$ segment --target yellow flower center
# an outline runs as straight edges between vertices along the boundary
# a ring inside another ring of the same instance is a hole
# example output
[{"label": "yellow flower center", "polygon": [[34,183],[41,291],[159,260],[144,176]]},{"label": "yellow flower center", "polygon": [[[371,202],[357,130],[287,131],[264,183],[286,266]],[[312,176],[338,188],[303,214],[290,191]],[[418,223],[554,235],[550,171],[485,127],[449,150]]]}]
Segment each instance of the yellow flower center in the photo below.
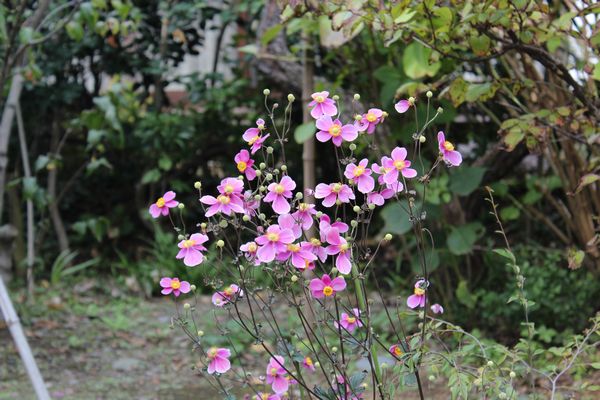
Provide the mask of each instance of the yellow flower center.
[{"label": "yellow flower center", "polygon": [[287,250],[296,253],[294,252],[298,252],[300,250],[300,246],[298,244],[294,244],[292,243],[287,245]]},{"label": "yellow flower center", "polygon": [[257,251],[257,247],[256,243],[250,243],[248,246],[248,251],[251,252],[255,252]]},{"label": "yellow flower center", "polygon": [[340,246],[340,251],[343,253],[347,251],[350,247],[351,246],[347,243],[345,243]]},{"label": "yellow flower center", "polygon": [[418,287],[414,289],[414,294],[420,296],[424,295],[425,294],[425,290],[421,288],[418,288]]},{"label": "yellow flower center", "polygon": [[332,287],[330,286],[325,286],[323,290],[324,295],[328,297],[332,295],[334,291]]},{"label": "yellow flower center", "polygon": [[342,184],[340,183],[335,183],[332,187],[332,192],[337,193],[339,193],[340,192],[342,188]]},{"label": "yellow flower center", "polygon": [[253,145],[256,141],[260,139],[260,135],[258,135],[254,137],[249,140],[248,143],[249,145]]},{"label": "yellow flower center", "polygon": [[313,362],[311,358],[310,357],[306,357],[305,360],[305,364],[309,366],[312,366],[313,364]]},{"label": "yellow flower center", "polygon": [[229,194],[233,193],[234,189],[234,188],[231,184],[227,184],[224,189],[224,192]]},{"label": "yellow flower center", "polygon": [[233,289],[230,287],[226,287],[228,288],[225,288],[223,292],[224,292],[226,296],[231,296],[233,293]]},{"label": "yellow flower center", "polygon": [[269,394],[267,394],[263,393],[262,395],[261,393],[261,400],[268,400]]},{"label": "yellow flower center", "polygon": [[404,160],[395,160],[393,164],[396,169],[399,170],[403,170],[401,169],[405,168],[406,164]]},{"label": "yellow flower center", "polygon": [[399,346],[396,346],[394,349],[394,354],[397,356],[401,356],[403,353]]},{"label": "yellow flower center", "polygon": [[377,120],[377,116],[372,113],[368,113],[366,117],[367,121],[373,123],[371,122],[375,122]]},{"label": "yellow flower center", "polygon": [[356,322],[356,318],[354,317],[348,317],[347,320],[348,323],[353,324]]},{"label": "yellow flower center", "polygon": [[279,234],[277,233],[268,233],[267,235],[267,239],[272,242],[275,242],[279,240]]},{"label": "yellow flower center", "polygon": [[454,151],[454,146],[451,142],[447,141],[446,140],[443,144],[444,149],[447,151]]},{"label": "yellow flower center", "polygon": [[309,208],[309,204],[304,202],[299,204],[299,210],[302,211],[307,211]]},{"label": "yellow flower center", "polygon": [[337,137],[341,135],[341,126],[337,124],[334,124],[329,128],[329,132],[333,137]]},{"label": "yellow flower center", "polygon": [[278,194],[282,194],[285,190],[284,186],[280,184],[277,184],[274,191]]},{"label": "yellow flower center", "polygon": [[217,354],[218,351],[216,347],[210,347],[207,353],[209,358],[214,358],[218,355]]},{"label": "yellow flower center", "polygon": [[313,238],[310,239],[310,242],[313,246],[318,247],[316,246],[321,246],[321,241],[318,239],[313,237]]},{"label": "yellow flower center", "polygon": [[171,288],[174,289],[179,289],[181,286],[181,282],[177,280],[172,280],[171,284]]},{"label": "yellow flower center", "polygon": [[192,247],[196,244],[194,240],[188,239],[190,240],[185,240],[183,244],[183,247],[187,249]]},{"label": "yellow flower center", "polygon": [[270,374],[273,376],[277,376],[278,370],[277,368],[271,368],[270,370]]},{"label": "yellow flower center", "polygon": [[164,207],[166,202],[164,198],[162,197],[161,197],[156,201],[156,205],[160,208]]},{"label": "yellow flower center", "polygon": [[365,168],[364,167],[359,165],[354,170],[353,174],[355,177],[359,177],[360,176],[365,172]]},{"label": "yellow flower center", "polygon": [[225,205],[230,203],[231,199],[230,200],[229,196],[224,195],[220,195],[217,197],[217,201],[222,204]]},{"label": "yellow flower center", "polygon": [[237,168],[239,172],[243,172],[245,171],[247,167],[247,163],[243,161],[241,161],[237,163]]},{"label": "yellow flower center", "polygon": [[323,103],[325,101],[325,97],[320,95],[318,95],[314,97],[314,100],[318,103]]}]

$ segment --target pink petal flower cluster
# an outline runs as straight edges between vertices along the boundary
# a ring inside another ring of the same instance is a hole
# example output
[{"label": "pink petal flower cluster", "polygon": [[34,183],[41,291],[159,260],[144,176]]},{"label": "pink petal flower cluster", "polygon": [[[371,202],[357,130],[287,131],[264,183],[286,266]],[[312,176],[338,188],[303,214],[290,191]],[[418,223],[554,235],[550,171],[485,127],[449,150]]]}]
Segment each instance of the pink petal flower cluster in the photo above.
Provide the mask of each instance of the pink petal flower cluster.
[{"label": "pink petal flower cluster", "polygon": [[325,91],[320,92],[312,93],[311,97],[313,100],[307,105],[312,108],[311,115],[314,119],[318,119],[324,116],[327,116],[331,117],[336,115],[338,111],[334,100],[329,98],[329,92]]},{"label": "pink petal flower cluster", "polygon": [[333,227],[327,231],[326,240],[329,245],[326,249],[328,255],[336,256],[335,265],[340,273],[346,275],[350,273],[352,268],[351,257],[352,247],[339,233],[338,228]]},{"label": "pink petal flower cluster", "polygon": [[181,240],[178,245],[180,250],[176,256],[176,259],[183,259],[186,266],[193,267],[198,265],[203,262],[204,256],[202,252],[208,250],[202,245],[208,240],[208,236],[200,233],[196,233],[191,235],[188,239]]},{"label": "pink petal flower cluster", "polygon": [[309,370],[309,371],[314,372],[316,369],[311,357],[307,356],[303,358],[302,364],[303,368]]},{"label": "pink petal flower cluster", "polygon": [[444,132],[440,131],[437,137],[438,141],[438,145],[440,153],[443,159],[448,165],[455,166],[459,166],[462,162],[462,157],[460,153],[456,151],[454,146],[451,142],[446,140],[445,137]]},{"label": "pink petal flower cluster", "polygon": [[244,203],[242,195],[243,187],[243,183],[240,179],[234,178],[225,178],[217,188],[220,194],[216,198],[209,195],[202,196],[200,200],[203,204],[209,205],[209,207],[205,214],[206,218],[212,216],[218,213],[222,213],[228,216],[234,213],[245,213],[244,207]]},{"label": "pink petal flower cluster", "polygon": [[279,214],[288,214],[291,208],[287,199],[292,198],[292,192],[296,187],[296,183],[288,175],[282,177],[279,183],[271,183],[268,187],[269,194],[268,192],[263,201],[272,203],[273,211]]},{"label": "pink petal flower cluster", "polygon": [[273,391],[277,394],[281,394],[287,392],[289,385],[288,377],[287,376],[287,372],[283,366],[285,362],[283,356],[276,355],[271,358],[266,368],[266,383],[271,385]]},{"label": "pink petal flower cluster", "polygon": [[189,282],[185,281],[180,281],[179,278],[175,278],[163,277],[159,283],[162,288],[161,293],[164,295],[168,295],[172,293],[176,298],[182,293],[186,294],[186,293],[190,292],[191,288]]},{"label": "pink petal flower cluster", "polygon": [[283,229],[278,225],[270,225],[267,229],[266,233],[260,236],[256,239],[256,243],[260,246],[257,252],[257,257],[259,261],[267,263],[273,261],[276,257],[278,253],[285,252],[287,249],[287,245],[291,244],[295,239],[293,232],[289,229]]},{"label": "pink petal flower cluster", "polygon": [[252,168],[256,162],[250,158],[250,155],[248,151],[243,148],[239,153],[238,152],[234,158],[237,168],[240,173],[245,175],[249,182],[256,178],[256,171]]},{"label": "pink petal flower cluster", "polygon": [[258,246],[256,242],[252,241],[250,241],[240,246],[240,250],[244,253],[244,255],[249,261],[253,261],[255,265],[260,265],[260,262],[256,256],[257,250],[258,250]]},{"label": "pink petal flower cluster", "polygon": [[334,120],[329,116],[324,116],[316,121],[316,126],[319,130],[316,135],[317,140],[324,142],[331,140],[335,146],[340,147],[344,141],[353,142],[358,136],[358,129],[355,125],[349,124],[343,125],[339,119]]},{"label": "pink petal flower cluster", "polygon": [[227,287],[222,291],[218,291],[213,294],[212,299],[213,304],[218,307],[222,307],[236,299],[238,297],[243,297],[243,291],[238,285],[232,284]]},{"label": "pink petal flower cluster", "polygon": [[384,113],[381,109],[375,108],[370,108],[367,113],[363,114],[361,119],[356,121],[356,125],[359,131],[364,132],[365,130],[367,134],[373,134],[377,125],[383,122],[384,118]]},{"label": "pink petal flower cluster", "polygon": [[315,278],[310,281],[309,286],[313,296],[318,299],[328,297],[334,296],[338,292],[343,291],[346,287],[346,283],[343,277],[338,277],[331,279],[329,275],[325,274],[320,278]]},{"label": "pink petal flower cluster", "polygon": [[402,346],[399,344],[394,344],[389,348],[389,352],[394,356],[397,358],[401,357],[405,354],[404,353]]},{"label": "pink petal flower cluster", "polygon": [[400,173],[405,178],[413,178],[417,175],[417,171],[411,168],[411,162],[407,160],[406,161],[407,151],[404,147],[397,147],[392,150],[391,157],[392,158],[384,156],[381,161],[383,167],[385,171],[383,179],[386,184],[392,185],[398,182]]},{"label": "pink petal flower cluster", "polygon": [[258,394],[254,396],[255,400],[282,400],[282,399],[279,395],[275,394],[264,393],[262,392],[258,392]]},{"label": "pink petal flower cluster", "polygon": [[210,347],[207,352],[207,356],[209,361],[207,371],[210,374],[214,374],[215,372],[221,374],[225,373],[231,368],[231,364],[229,360],[231,353],[229,349],[224,348]]},{"label": "pink petal flower cluster", "polygon": [[352,308],[352,315],[345,313],[341,313],[341,317],[339,323],[335,322],[336,329],[338,329],[340,325],[349,332],[353,332],[355,329],[364,326],[360,320],[360,310],[356,308]]},{"label": "pink petal flower cluster", "polygon": [[157,218],[162,215],[163,216],[167,216],[169,213],[169,209],[173,208],[178,206],[179,202],[175,201],[176,193],[173,191],[168,191],[154,203],[149,207],[149,212],[153,218]]},{"label": "pink petal flower cluster", "polygon": [[292,215],[294,218],[300,225],[303,230],[307,230],[311,228],[313,224],[313,215],[317,215],[317,211],[314,204],[311,204],[302,202],[298,204],[297,209]]},{"label": "pink petal flower cluster", "polygon": [[262,131],[266,130],[265,123],[263,119],[259,119],[256,121],[257,127],[255,128],[251,128],[247,129],[243,135],[243,138],[251,148],[251,154],[255,154],[262,146],[264,142],[270,135],[268,134],[262,136]]},{"label": "pink petal flower cluster", "polygon": [[314,196],[318,199],[323,199],[323,206],[330,207],[334,205],[338,200],[342,203],[348,203],[356,198],[352,189],[348,185],[344,184],[337,182],[339,183],[335,183],[327,184],[321,183],[316,186]]},{"label": "pink petal flower cluster", "polygon": [[309,269],[315,268],[313,263],[318,257],[312,253],[309,242],[301,242],[300,244],[294,243],[288,244],[286,250],[278,253],[276,257],[278,261],[290,261],[293,266],[300,270]]},{"label": "pink petal flower cluster", "polygon": [[426,299],[426,291],[428,284],[426,280],[422,279],[416,282],[414,286],[414,294],[407,298],[407,306],[412,309],[419,307],[425,307]]},{"label": "pink petal flower cluster", "polygon": [[444,313],[444,309],[442,305],[435,303],[437,304],[434,304],[430,307],[431,309],[434,314],[442,314]]},{"label": "pink petal flower cluster", "polygon": [[375,186],[375,182],[373,177],[371,177],[372,172],[370,168],[368,168],[368,159],[365,158],[360,161],[358,165],[351,163],[347,165],[344,173],[345,177],[357,184],[357,187],[360,192],[366,194],[372,192]]}]

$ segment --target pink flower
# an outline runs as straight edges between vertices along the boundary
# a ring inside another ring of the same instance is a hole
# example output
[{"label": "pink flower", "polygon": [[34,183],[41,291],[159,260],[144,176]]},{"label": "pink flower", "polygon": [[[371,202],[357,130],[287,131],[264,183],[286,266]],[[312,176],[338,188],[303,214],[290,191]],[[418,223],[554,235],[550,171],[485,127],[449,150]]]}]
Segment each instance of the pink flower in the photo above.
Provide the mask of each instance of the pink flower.
[{"label": "pink flower", "polygon": [[264,129],[265,131],[265,123],[263,119],[259,119],[256,121],[257,127],[255,128],[251,128],[247,129],[243,135],[243,138],[251,148],[251,154],[255,154],[262,146],[263,142],[271,135],[267,134],[263,136],[261,134]]},{"label": "pink flower", "polygon": [[438,141],[439,149],[440,153],[447,164],[454,166],[459,166],[462,162],[462,157],[460,153],[456,151],[453,144],[445,139],[444,132],[440,131],[438,134]]},{"label": "pink flower", "polygon": [[266,233],[255,240],[261,246],[257,252],[257,258],[262,262],[269,262],[273,261],[278,253],[286,251],[287,245],[293,242],[295,238],[291,230],[287,229],[282,229],[277,225],[272,225],[267,228]]},{"label": "pink flower", "polygon": [[208,236],[200,233],[196,233],[191,235],[189,239],[185,240],[181,240],[178,245],[180,249],[177,255],[176,254],[176,259],[183,259],[186,266],[193,267],[198,265],[202,263],[204,257],[202,251],[206,251],[206,248],[202,245],[208,240]]},{"label": "pink flower", "polygon": [[301,238],[302,234],[302,230],[300,222],[291,214],[283,214],[278,216],[278,225],[283,229],[287,229],[291,230],[293,234],[295,239]]},{"label": "pink flower", "polygon": [[228,359],[231,355],[230,349],[222,348],[210,347],[207,352],[209,363],[207,371],[209,374],[213,374],[216,372],[220,374],[226,373],[231,367],[230,361]]},{"label": "pink flower", "polygon": [[266,383],[271,385],[273,390],[276,394],[280,394],[284,393],[288,390],[289,384],[287,377],[287,371],[283,368],[284,364],[284,357],[277,355],[271,358],[267,366],[266,371]]},{"label": "pink flower", "polygon": [[313,93],[311,96],[313,100],[307,105],[314,108],[311,111],[311,115],[314,119],[318,119],[324,116],[332,116],[336,115],[338,111],[334,100],[328,98],[329,92],[325,91]]},{"label": "pink flower", "polygon": [[210,205],[205,215],[207,218],[217,213],[222,213],[229,216],[232,212],[237,213],[244,213],[243,201],[241,195],[243,188],[243,183],[241,180],[234,178],[225,178],[217,188],[220,194],[217,198],[208,195],[201,197],[200,201],[204,204]]},{"label": "pink flower", "polygon": [[323,199],[323,206],[328,207],[333,206],[338,199],[342,203],[348,203],[356,198],[352,189],[348,185],[344,184],[338,182],[338,183],[327,184],[321,183],[316,186],[314,196],[318,199]]},{"label": "pink flower", "polygon": [[177,278],[173,278],[163,277],[158,284],[163,288],[161,292],[164,295],[168,295],[172,293],[177,297],[182,293],[186,294],[186,293],[190,292],[191,288],[189,282],[185,281],[181,281]]},{"label": "pink flower", "polygon": [[316,371],[315,370],[315,366],[311,358],[312,357],[306,356],[302,362],[302,367],[312,372]]},{"label": "pink flower", "polygon": [[397,358],[399,358],[403,356],[404,354],[404,352],[400,344],[395,344],[390,347],[389,350],[390,353]]},{"label": "pink flower", "polygon": [[255,400],[281,400],[281,398],[279,395],[275,394],[273,394],[258,392],[257,396],[256,394],[255,396]]},{"label": "pink flower", "polygon": [[335,228],[331,228],[327,233],[327,242],[331,244],[326,249],[328,255],[337,255],[335,263],[336,268],[338,269],[340,273],[345,275],[350,273],[352,268],[351,259],[351,253],[352,249],[350,244],[343,238],[339,235],[339,231]]},{"label": "pink flower", "polygon": [[410,104],[408,100],[403,99],[396,103],[394,107],[398,113],[404,113],[410,108]]},{"label": "pink flower", "polygon": [[[385,188],[378,192],[372,192],[367,195],[367,204],[373,204],[377,206],[382,206],[385,202],[387,200],[393,197],[395,193],[403,190],[403,185],[401,182],[397,182],[391,185],[386,185]],[[389,186],[394,186],[400,190],[395,190],[388,187]]]},{"label": "pink flower", "polygon": [[321,241],[318,239],[313,237],[309,241],[307,246],[315,256],[317,256],[321,262],[325,262],[325,261],[327,257],[327,252],[325,247],[323,247]]},{"label": "pink flower", "polygon": [[301,244],[292,243],[287,245],[287,249],[285,251],[278,253],[277,260],[281,261],[285,261],[290,260],[292,265],[298,269],[303,270],[309,268],[309,264],[318,258],[312,253],[310,249],[310,245],[306,242],[302,242]]},{"label": "pink flower", "polygon": [[175,201],[176,193],[172,191],[168,191],[153,204],[149,208],[150,213],[153,218],[157,218],[161,215],[166,217],[169,213],[169,209],[173,208],[178,206],[179,202]]},{"label": "pink flower", "polygon": [[386,171],[383,177],[384,182],[388,184],[393,184],[398,182],[399,174],[400,173],[406,178],[413,178],[417,175],[417,171],[411,168],[410,169],[411,162],[407,160],[406,161],[407,151],[404,147],[396,147],[391,154],[392,158],[384,157],[381,159],[383,169],[384,167]]},{"label": "pink flower", "polygon": [[358,131],[356,126],[349,124],[343,125],[337,118],[334,122],[330,116],[324,116],[316,121],[316,126],[319,130],[316,135],[317,140],[321,142],[326,142],[331,139],[335,146],[340,147],[343,141],[354,141],[358,136]]},{"label": "pink flower", "polygon": [[291,207],[287,200],[292,197],[292,190],[296,188],[296,183],[288,176],[283,176],[279,183],[271,183],[268,187],[269,192],[264,199],[265,202],[271,202],[273,210],[278,214],[285,214],[289,213]]},{"label": "pink flower", "polygon": [[260,201],[255,199],[253,194],[251,190],[248,190],[244,192],[243,200],[243,204],[244,214],[249,216],[251,217],[255,216],[260,205]]},{"label": "pink flower", "polygon": [[436,303],[431,306],[431,309],[434,314],[442,314],[444,313],[444,309],[441,305]]},{"label": "pink flower", "polygon": [[338,393],[335,399],[346,400],[360,400],[364,398],[364,393],[355,393],[352,387],[347,383],[342,375],[337,375],[332,382],[332,386],[334,387],[334,391]]},{"label": "pink flower", "polygon": [[321,216],[319,223],[319,229],[320,233],[321,241],[326,241],[327,234],[331,228],[336,228],[339,233],[343,233],[348,232],[350,226],[340,221],[336,221],[332,224],[328,215],[325,214]]},{"label": "pink flower", "polygon": [[326,297],[330,297],[334,295],[338,292],[343,291],[346,287],[346,283],[343,277],[337,277],[332,280],[329,275],[325,274],[320,279],[316,278],[312,279],[309,285],[311,291],[313,296],[318,299]]},{"label": "pink flower", "polygon": [[[357,327],[362,327],[363,325],[360,320],[360,310],[356,308],[352,308],[353,316],[346,313],[341,313],[341,317],[339,323],[343,328],[349,332],[353,332]],[[338,322],[335,322],[336,329],[339,329]]]},{"label": "pink flower", "polygon": [[383,122],[384,114],[382,110],[375,108],[370,108],[367,113],[363,115],[360,121],[358,121],[358,131],[365,131],[369,134],[373,134],[376,127],[379,123]]},{"label": "pink flower", "polygon": [[258,249],[258,245],[254,241],[250,241],[240,246],[240,250],[244,253],[244,255],[248,260],[253,261],[255,265],[259,265],[260,261],[257,259],[256,254]]},{"label": "pink flower", "polygon": [[407,298],[407,306],[412,309],[419,307],[424,307],[426,302],[426,290],[428,283],[423,279],[416,281],[414,288],[414,294]]},{"label": "pink flower", "polygon": [[252,168],[255,162],[255,161],[250,158],[250,154],[247,150],[243,149],[235,156],[234,160],[237,168],[240,173],[245,174],[246,178],[250,181],[254,180],[256,177],[256,171]]},{"label": "pink flower", "polygon": [[371,176],[371,169],[367,168],[368,163],[368,159],[365,158],[360,161],[358,165],[351,163],[346,166],[345,173],[345,177],[355,182],[359,191],[366,194],[371,192],[374,188],[375,183],[373,178]]},{"label": "pink flower", "polygon": [[313,225],[313,217],[317,212],[314,204],[310,204],[302,202],[298,206],[297,211],[292,214],[295,220],[301,224],[302,229],[307,230]]},{"label": "pink flower", "polygon": [[236,284],[232,284],[228,287],[227,287],[222,291],[218,291],[212,295],[212,300],[213,304],[218,307],[222,307],[233,300],[235,300],[234,296],[237,297],[243,297],[243,292]]}]

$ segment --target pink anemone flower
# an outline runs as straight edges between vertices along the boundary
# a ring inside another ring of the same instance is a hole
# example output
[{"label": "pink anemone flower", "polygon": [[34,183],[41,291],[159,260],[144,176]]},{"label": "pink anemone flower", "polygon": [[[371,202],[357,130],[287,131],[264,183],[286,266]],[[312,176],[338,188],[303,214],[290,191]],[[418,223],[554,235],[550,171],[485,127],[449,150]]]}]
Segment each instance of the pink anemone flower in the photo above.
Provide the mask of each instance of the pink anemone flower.
[{"label": "pink anemone flower", "polygon": [[258,392],[258,394],[254,396],[255,400],[281,400],[281,398],[279,395],[275,394],[273,394]]},{"label": "pink anemone flower", "polygon": [[329,275],[325,274],[320,278],[315,278],[310,281],[309,287],[312,293],[313,297],[317,298],[317,299],[334,296],[338,292],[343,291],[346,287],[346,283],[343,277],[337,277],[332,280]]},{"label": "pink anemone flower", "polygon": [[256,178],[256,171],[252,168],[255,162],[254,160],[250,158],[250,155],[248,151],[243,148],[234,158],[235,163],[236,161],[236,166],[239,172],[245,175],[249,182]]},{"label": "pink anemone flower", "polygon": [[255,199],[253,194],[251,190],[245,190],[243,197],[243,204],[244,214],[252,217],[257,215],[257,210],[260,205],[260,201]]},{"label": "pink anemone flower", "polygon": [[176,259],[183,259],[186,266],[193,267],[198,265],[202,263],[204,257],[202,251],[208,250],[202,245],[208,240],[208,236],[200,233],[195,233],[190,236],[189,239],[181,240],[178,245],[180,249],[177,255],[176,254]]},{"label": "pink anemone flower", "polygon": [[281,229],[281,227],[277,225],[272,225],[267,228],[266,233],[256,239],[256,243],[260,245],[260,247],[257,252],[257,258],[262,262],[269,262],[273,261],[278,253],[283,252],[287,250],[287,245],[293,242],[295,238],[291,230],[289,229]]},{"label": "pink anemone flower", "polygon": [[447,164],[454,166],[459,166],[462,162],[462,157],[460,153],[456,151],[454,145],[450,142],[445,139],[444,132],[440,131],[438,134],[438,141],[439,149],[440,153]]},{"label": "pink anemone flower", "polygon": [[167,216],[169,213],[169,209],[173,208],[178,206],[179,202],[175,201],[176,193],[172,191],[168,191],[154,203],[149,207],[149,212],[153,218],[157,218],[162,215],[163,216]]},{"label": "pink anemone flower", "polygon": [[431,309],[434,314],[442,314],[444,313],[444,309],[442,305],[435,303],[437,304],[434,304],[430,307]]},{"label": "pink anemone flower", "polygon": [[343,222],[339,221],[336,221],[332,223],[330,217],[325,214],[320,217],[319,223],[319,229],[320,233],[321,241],[326,241],[327,234],[331,228],[336,228],[339,233],[345,233],[349,231],[349,226]]},{"label": "pink anemone flower", "polygon": [[297,210],[292,215],[296,221],[300,223],[303,230],[309,230],[313,224],[313,217],[311,217],[317,213],[317,211],[314,204],[311,204],[303,202],[298,204]]},{"label": "pink anemone flower", "polygon": [[231,356],[230,350],[225,348],[220,348],[212,347],[207,350],[207,355],[209,362],[207,370],[208,374],[214,374],[215,372],[221,374],[225,373],[231,368],[231,364],[228,358]]},{"label": "pink anemone flower", "polygon": [[399,358],[403,356],[404,354],[404,352],[401,345],[399,344],[394,344],[389,348],[389,352],[394,356],[397,358]]},{"label": "pink anemone flower", "polygon": [[327,241],[330,245],[326,249],[328,255],[337,255],[335,262],[336,267],[340,273],[346,275],[350,273],[352,268],[351,259],[351,255],[352,249],[350,244],[343,238],[339,235],[339,231],[334,227],[327,232]]},{"label": "pink anemone flower", "polygon": [[208,195],[202,196],[200,200],[202,203],[210,206],[206,212],[205,216],[209,217],[218,213],[222,213],[229,216],[232,213],[245,213],[243,201],[241,194],[243,190],[243,182],[236,178],[225,178],[217,188],[220,194],[216,198]]},{"label": "pink anemone flower", "polygon": [[312,93],[311,98],[313,99],[308,105],[309,107],[313,107],[311,111],[311,115],[314,119],[318,119],[324,116],[333,116],[337,114],[338,110],[333,99],[328,98],[330,92],[324,91],[320,92]]},{"label": "pink anemone flower", "polygon": [[288,176],[283,176],[279,183],[271,183],[268,187],[269,193],[265,196],[264,201],[272,203],[273,211],[279,214],[288,214],[291,208],[289,203],[286,199],[292,198],[292,190],[296,188],[296,183]]},{"label": "pink anemone flower", "polygon": [[303,359],[302,364],[303,368],[304,368],[312,372],[316,371],[315,370],[314,362],[312,361],[311,357],[307,356]]},{"label": "pink anemone flower", "polygon": [[322,205],[326,207],[330,207],[334,205],[338,200],[342,203],[348,203],[356,198],[352,189],[348,185],[344,184],[338,182],[338,183],[327,184],[321,183],[316,186],[314,196],[318,199],[323,199]]},{"label": "pink anemone flower", "polygon": [[222,291],[215,292],[212,297],[212,303],[218,307],[222,307],[230,302],[235,299],[235,297],[243,297],[243,291],[238,285],[232,284],[227,287]]},{"label": "pink anemone flower", "polygon": [[186,293],[190,292],[191,288],[189,282],[185,281],[180,281],[179,278],[175,278],[163,277],[160,281],[160,286],[164,289],[160,290],[163,295],[168,295],[172,293],[177,297],[182,293],[186,294]]},{"label": "pink anemone flower", "polygon": [[255,128],[251,128],[247,129],[243,135],[243,138],[251,148],[251,154],[255,154],[262,146],[263,142],[271,135],[267,134],[263,136],[261,132],[265,130],[265,123],[263,119],[259,119],[256,121],[257,127]]},{"label": "pink anemone flower", "polygon": [[317,259],[317,256],[312,253],[310,249],[310,245],[306,242],[299,243],[301,244],[294,243],[288,244],[286,250],[277,254],[277,261],[285,261],[289,260],[293,266],[300,270],[303,270],[309,268],[309,264]]},{"label": "pink anemone flower", "polygon": [[339,325],[349,332],[353,332],[355,329],[364,326],[360,320],[360,310],[354,307],[352,310],[353,316],[346,313],[341,313],[341,317],[339,323],[335,322],[336,329],[339,329]]},{"label": "pink anemone flower", "polygon": [[287,229],[291,230],[296,240],[302,236],[302,230],[300,222],[291,214],[283,214],[278,216],[278,220],[277,221],[279,226],[283,229]]},{"label": "pink anemone flower", "polygon": [[284,393],[288,390],[289,384],[287,377],[287,372],[283,366],[285,362],[283,356],[276,355],[271,358],[267,366],[266,371],[266,383],[271,385],[273,390],[276,394],[280,394]]},{"label": "pink anemone flower", "polygon": [[363,115],[360,121],[358,121],[358,131],[365,131],[369,134],[373,134],[377,125],[383,122],[384,117],[384,113],[381,109],[375,108],[370,108],[367,113]]},{"label": "pink anemone flower", "polygon": [[251,241],[240,246],[240,250],[244,253],[244,255],[248,260],[253,261],[255,265],[260,265],[260,261],[257,259],[256,255],[258,248],[257,242]]},{"label": "pink anemone flower", "polygon": [[372,171],[367,167],[368,163],[368,159],[365,158],[360,161],[358,165],[351,163],[347,165],[344,173],[345,177],[351,180],[357,184],[357,187],[360,192],[366,194],[372,192],[375,184],[374,180],[371,176]]},{"label": "pink anemone flower", "polygon": [[320,261],[324,263],[327,258],[327,252],[325,247],[323,247],[322,242],[318,239],[314,237],[307,242],[308,244],[307,246],[315,256],[317,256]]},{"label": "pink anemone flower", "polygon": [[358,136],[358,132],[357,127],[351,124],[342,125],[342,124],[338,119],[334,120],[329,116],[325,116],[317,120],[316,126],[319,130],[316,135],[317,140],[321,142],[326,142],[331,139],[335,146],[340,147],[343,141],[354,141]]},{"label": "pink anemone flower", "polygon": [[386,172],[383,177],[384,182],[388,184],[393,184],[398,181],[400,172],[405,178],[414,178],[417,174],[417,170],[410,168],[411,162],[407,160],[406,161],[407,151],[404,147],[396,147],[391,154],[392,158],[384,157],[382,159],[382,167],[385,168]]},{"label": "pink anemone flower", "polygon": [[405,113],[410,107],[410,103],[408,100],[404,99],[397,102],[394,107],[398,113]]},{"label": "pink anemone flower", "polygon": [[414,294],[407,298],[407,306],[412,309],[419,307],[425,307],[426,299],[426,289],[428,285],[427,281],[423,279],[416,281],[414,288]]}]

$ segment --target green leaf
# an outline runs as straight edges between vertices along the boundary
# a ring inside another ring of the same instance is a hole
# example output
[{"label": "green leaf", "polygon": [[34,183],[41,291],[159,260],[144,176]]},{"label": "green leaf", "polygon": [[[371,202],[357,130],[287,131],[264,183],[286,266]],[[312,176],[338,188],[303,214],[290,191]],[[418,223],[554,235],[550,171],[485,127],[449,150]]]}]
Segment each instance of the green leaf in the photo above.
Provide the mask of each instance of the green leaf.
[{"label": "green leaf", "polygon": [[500,216],[502,220],[509,221],[518,219],[520,215],[520,211],[517,207],[513,206],[509,206],[504,208],[500,211]]},{"label": "green leaf", "polygon": [[315,122],[307,122],[297,127],[294,132],[294,138],[298,144],[302,144],[315,134]]},{"label": "green leaf", "polygon": [[493,252],[500,255],[501,256],[508,259],[509,260],[514,264],[516,263],[516,259],[513,253],[506,249],[503,249],[499,248],[497,249],[493,249]]},{"label": "green leaf", "polygon": [[458,255],[464,255],[471,252],[476,241],[483,233],[483,227],[480,223],[476,222],[456,227],[453,227],[451,232],[447,239],[447,246],[451,253]]},{"label": "green leaf", "polygon": [[46,155],[39,155],[35,162],[35,166],[34,167],[36,172],[46,168],[46,167],[50,161],[50,158]]},{"label": "green leaf", "polygon": [[35,177],[26,177],[28,178],[23,178],[22,182],[23,184],[23,197],[27,200],[32,200],[34,197],[39,187],[38,186],[37,181]]},{"label": "green leaf", "polygon": [[158,169],[154,168],[146,172],[143,176],[141,182],[143,184],[147,184],[156,182],[160,179],[161,175],[160,171]]},{"label": "green leaf", "polygon": [[492,97],[496,90],[494,86],[489,82],[484,83],[476,84],[469,84],[467,90],[465,94],[465,100],[469,102],[474,102],[479,100],[484,101]]},{"label": "green leaf", "polygon": [[28,44],[33,40],[35,32],[32,27],[23,27],[19,32],[19,39],[20,43],[24,44]]},{"label": "green leaf", "polygon": [[581,177],[579,183],[576,188],[574,193],[576,194],[580,192],[584,187],[600,180],[600,175],[598,174],[589,173]]},{"label": "green leaf", "polygon": [[80,41],[82,40],[84,35],[84,31],[82,26],[79,22],[71,20],[65,27],[67,33],[70,38],[76,41]]},{"label": "green leaf", "polygon": [[171,159],[165,154],[163,154],[159,160],[158,164],[159,168],[165,171],[169,171],[172,167],[173,163]]},{"label": "green leaf", "polygon": [[580,268],[583,262],[585,255],[585,253],[581,250],[574,248],[569,248],[568,253],[568,268],[572,270],[574,270]]},{"label": "green leaf", "polygon": [[507,151],[511,151],[525,138],[525,133],[520,127],[516,127],[508,131],[508,133],[504,136],[503,140]]},{"label": "green leaf", "polygon": [[429,61],[432,51],[432,50],[416,42],[412,42],[405,50],[403,56],[403,67],[406,75],[412,79],[418,79],[429,76],[434,76],[439,70],[441,66],[440,62],[430,64]]},{"label": "green leaf", "polygon": [[462,280],[457,287],[456,292],[456,296],[459,302],[463,304],[469,308],[474,308],[477,302],[477,296],[469,291],[466,281]]},{"label": "green leaf", "polygon": [[491,41],[488,36],[484,35],[474,36],[469,39],[469,43],[475,55],[480,56],[486,55],[488,53],[491,43]]},{"label": "green leaf", "polygon": [[390,203],[383,207],[381,212],[381,216],[385,223],[383,231],[401,235],[407,233],[413,227],[405,210],[408,208],[408,204],[405,200],[399,203]]},{"label": "green leaf", "polygon": [[238,51],[244,53],[248,54],[255,55],[258,53],[258,48],[256,44],[247,44],[249,45],[242,46],[237,48]]},{"label": "green leaf", "polygon": [[263,34],[261,38],[261,44],[265,46],[269,44],[271,41],[275,39],[281,30],[282,30],[283,26],[282,24],[276,24],[267,29]]},{"label": "green leaf", "polygon": [[450,180],[449,189],[453,192],[461,196],[465,196],[468,195],[478,188],[487,169],[483,167],[462,167],[455,170],[455,172],[451,175]]}]

